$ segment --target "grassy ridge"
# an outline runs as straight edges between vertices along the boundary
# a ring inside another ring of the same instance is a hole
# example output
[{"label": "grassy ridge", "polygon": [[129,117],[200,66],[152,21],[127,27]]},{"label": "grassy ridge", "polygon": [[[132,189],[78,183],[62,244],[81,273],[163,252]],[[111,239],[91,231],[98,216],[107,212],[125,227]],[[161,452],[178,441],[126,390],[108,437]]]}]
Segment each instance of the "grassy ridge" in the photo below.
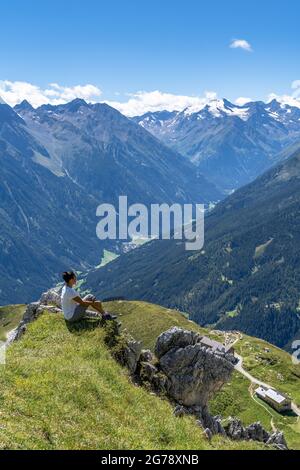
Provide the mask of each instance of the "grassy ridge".
[{"label": "grassy ridge", "polygon": [[[233,416],[239,417],[245,425],[259,420],[271,432],[271,418],[273,421],[273,425],[279,429],[284,431],[290,448],[300,449],[300,422],[294,417],[281,415],[260,400],[251,398],[249,381],[239,373],[235,372],[230,383],[225,385],[210,404],[212,414],[220,414],[224,417]],[[244,367],[255,377],[290,395],[296,403],[299,403],[300,391],[300,367],[292,364],[291,356],[286,352],[262,340],[243,335],[242,339],[236,343],[235,348],[239,354],[244,357]],[[118,313],[124,327],[137,339],[142,340],[145,346],[153,349],[157,336],[163,331],[173,326],[177,326],[198,331],[222,342],[224,338],[222,334],[205,329],[190,321],[178,312],[156,305],[138,301],[132,302],[117,301],[106,303],[107,310]]]},{"label": "grassy ridge", "polygon": [[265,448],[258,443],[244,442],[233,442],[217,436],[210,444],[204,437],[202,431],[191,418],[178,419],[172,416],[172,409],[168,402],[150,394],[142,388],[132,385],[125,369],[120,367],[112,358],[104,343],[105,331],[101,328],[92,328],[92,321],[82,324],[85,328],[69,331],[61,315],[45,313],[30,325],[24,337],[8,349],[6,366],[0,366],[0,449],[7,449],[228,449],[246,449]]},{"label": "grassy ridge", "polygon": [[201,327],[190,321],[181,313],[177,311],[146,302],[136,301],[114,301],[105,303],[105,309],[118,315],[123,327],[135,338],[142,341],[144,348],[154,349],[155,342],[159,334],[174,326],[195,330],[203,334],[207,334],[209,330]]}]

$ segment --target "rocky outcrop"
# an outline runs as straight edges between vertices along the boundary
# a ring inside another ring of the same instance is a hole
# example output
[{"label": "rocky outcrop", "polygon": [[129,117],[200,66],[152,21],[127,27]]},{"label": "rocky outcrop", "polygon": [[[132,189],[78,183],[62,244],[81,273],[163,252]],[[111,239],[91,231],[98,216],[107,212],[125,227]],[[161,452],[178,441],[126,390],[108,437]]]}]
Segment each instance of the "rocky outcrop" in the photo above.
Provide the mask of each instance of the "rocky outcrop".
[{"label": "rocky outcrop", "polygon": [[155,352],[159,360],[159,368],[164,373],[167,378],[168,392],[169,396],[177,402],[187,407],[196,406],[206,407],[208,402],[221,387],[230,379],[233,369],[233,365],[226,358],[215,354],[210,350],[204,347],[199,343],[201,336],[195,332],[189,331],[174,327],[158,337],[155,348]]},{"label": "rocky outcrop", "polygon": [[139,361],[142,348],[142,346],[141,342],[136,341],[133,339],[129,339],[118,352],[118,359],[120,363],[128,368],[131,374],[134,374],[137,368],[138,363]]},{"label": "rocky outcrop", "polygon": [[175,403],[174,416],[181,417],[188,414],[195,417],[198,425],[202,427],[208,440],[214,435],[219,434],[234,440],[253,440],[274,446],[279,449],[288,449],[282,432],[277,432],[271,434],[263,428],[260,421],[244,427],[238,418],[230,418],[224,426],[222,416],[211,416],[208,405],[210,400],[225,382],[229,382],[235,360],[234,356],[217,352],[213,352],[208,348],[203,347],[200,343],[201,337],[198,333],[181,329],[176,326],[158,336],[155,347],[156,362],[151,354],[142,354],[137,371],[142,382],[149,382],[157,393],[164,393]]},{"label": "rocky outcrop", "polygon": [[270,436],[267,442],[268,445],[272,445],[279,449],[280,450],[286,450],[288,447],[283,433],[279,431],[277,431],[270,435]]},{"label": "rocky outcrop", "polygon": [[221,421],[222,421],[220,416],[213,417],[209,412],[209,410],[207,406],[202,407],[200,406],[189,407],[185,407],[181,405],[177,405],[174,410],[174,416],[181,417],[187,415],[191,415],[197,418],[197,424],[204,429],[209,429],[212,435],[219,434],[225,435],[225,431],[222,425]]},{"label": "rocky outcrop", "polygon": [[143,382],[146,381],[147,381],[150,383],[152,383],[154,378],[158,372],[157,368],[152,364],[149,362],[141,361],[140,364],[140,377]]},{"label": "rocky outcrop", "polygon": [[53,288],[42,294],[41,298],[40,299],[40,303],[44,305],[50,305],[55,306],[59,308],[61,308],[61,304],[60,291],[62,289],[57,288]]},{"label": "rocky outcrop", "polygon": [[287,444],[284,437],[283,433],[278,431],[270,433],[264,429],[260,422],[256,422],[246,427],[244,427],[239,419],[235,418],[230,418],[228,422],[224,427],[226,435],[234,440],[251,440],[258,441],[264,443],[268,445],[272,445],[279,449],[283,450],[287,449]]},{"label": "rocky outcrop", "polygon": [[190,345],[193,345],[202,337],[196,333],[197,332],[182,329],[177,327],[173,327],[166,331],[161,334],[157,339],[155,346],[155,354],[158,359],[162,358],[166,353],[173,349],[185,348]]},{"label": "rocky outcrop", "polygon": [[154,360],[154,356],[150,349],[142,349],[140,357],[140,361],[149,362],[153,360]]},{"label": "rocky outcrop", "polygon": [[40,309],[40,304],[39,302],[35,302],[28,305],[21,321],[15,330],[12,331],[8,336],[6,344],[8,345],[17,340],[24,334],[27,328],[27,325],[33,321],[38,317],[41,310]]},{"label": "rocky outcrop", "polygon": [[59,291],[56,289],[52,289],[44,293],[43,293],[39,301],[28,304],[22,319],[19,324],[14,330],[10,332],[7,338],[6,344],[7,346],[21,338],[25,332],[29,324],[38,318],[38,317],[45,309],[53,313],[61,312],[61,305]]}]

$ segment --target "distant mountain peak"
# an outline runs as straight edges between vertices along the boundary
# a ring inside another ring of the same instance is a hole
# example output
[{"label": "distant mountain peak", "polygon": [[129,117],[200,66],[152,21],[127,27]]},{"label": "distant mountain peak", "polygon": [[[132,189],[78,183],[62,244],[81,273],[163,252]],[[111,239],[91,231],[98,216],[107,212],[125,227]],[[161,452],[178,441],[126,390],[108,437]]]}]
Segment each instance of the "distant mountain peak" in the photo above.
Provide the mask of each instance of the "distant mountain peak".
[{"label": "distant mountain peak", "polygon": [[79,108],[84,107],[89,107],[90,105],[83,99],[79,98],[75,98],[75,99],[65,105],[65,109],[71,112],[77,112]]},{"label": "distant mountain peak", "polygon": [[33,107],[25,98],[22,102],[14,106],[14,110],[17,112],[24,111],[31,111],[35,109]]},{"label": "distant mountain peak", "polygon": [[185,109],[182,113],[186,116],[205,113],[206,116],[210,115],[215,118],[219,118],[226,115],[231,116],[236,116],[243,120],[247,120],[249,116],[247,106],[239,106],[234,104],[228,100],[224,98],[225,99],[212,99],[208,102],[204,104],[200,108],[193,105]]},{"label": "distant mountain peak", "polygon": [[269,105],[272,103],[278,103],[278,105],[282,108],[295,108],[300,109],[300,100],[296,98],[292,97],[278,97],[277,99],[275,98],[270,102],[267,104]]}]

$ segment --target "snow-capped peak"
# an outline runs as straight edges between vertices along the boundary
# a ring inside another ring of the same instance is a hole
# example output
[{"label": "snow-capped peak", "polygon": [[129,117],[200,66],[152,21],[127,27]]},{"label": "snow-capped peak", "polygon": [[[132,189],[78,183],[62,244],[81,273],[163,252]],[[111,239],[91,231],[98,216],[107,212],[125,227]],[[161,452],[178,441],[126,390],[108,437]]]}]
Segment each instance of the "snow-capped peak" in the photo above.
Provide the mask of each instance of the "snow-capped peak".
[{"label": "snow-capped peak", "polygon": [[212,99],[205,103],[204,103],[202,107],[192,105],[184,110],[184,114],[187,116],[198,113],[200,113],[204,110],[206,110],[215,117],[220,117],[225,115],[232,116],[236,116],[243,120],[247,120],[249,116],[249,108],[244,106],[239,106],[232,103],[225,99]]},{"label": "snow-capped peak", "polygon": [[283,109],[287,107],[289,108],[292,107],[296,108],[300,108],[300,100],[291,96],[277,96],[277,97],[272,99],[268,104],[276,103]]}]

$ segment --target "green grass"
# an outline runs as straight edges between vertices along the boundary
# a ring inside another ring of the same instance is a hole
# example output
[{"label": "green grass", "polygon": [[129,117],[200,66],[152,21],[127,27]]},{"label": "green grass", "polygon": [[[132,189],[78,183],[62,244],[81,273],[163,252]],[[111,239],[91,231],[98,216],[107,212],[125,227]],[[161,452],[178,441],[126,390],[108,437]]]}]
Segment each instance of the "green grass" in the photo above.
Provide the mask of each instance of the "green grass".
[{"label": "green grass", "polygon": [[242,421],[244,425],[248,425],[256,421],[260,421],[265,428],[269,431],[271,430],[270,420],[271,418],[267,411],[262,407],[259,406],[250,396],[249,388],[250,382],[241,374],[234,372],[232,379],[229,383],[225,384],[221,391],[217,394],[210,404],[211,413],[215,415],[219,414],[226,418],[230,416],[238,417]]},{"label": "green grass", "polygon": [[[0,449],[177,449],[260,449],[265,447],[257,443],[245,442],[233,442],[218,436],[210,443],[203,437],[202,431],[191,417],[175,418],[172,414],[172,408],[168,402],[153,395],[141,387],[134,386],[130,381],[127,371],[116,363],[104,343],[105,330],[99,327],[69,331],[61,315],[45,313],[30,325],[25,335],[7,350],[7,366],[0,366]],[[151,343],[149,333],[143,337]],[[92,326],[93,322],[85,322],[85,326]]]},{"label": "green grass", "polygon": [[[259,401],[255,402],[250,395],[249,389],[250,383],[245,377],[235,372],[230,383],[225,385],[211,403],[211,410],[213,414],[220,414],[225,418],[229,416],[236,416],[240,418],[245,426],[259,420],[269,430],[271,430],[271,417],[278,429],[284,431],[290,448],[300,449],[300,434],[299,423],[295,417],[283,416],[267,405]],[[236,351],[244,357],[244,366],[253,376],[266,382],[284,392],[289,393],[295,402],[299,404],[300,394],[300,367],[292,364],[291,356],[286,352],[264,341],[244,335],[242,339],[235,345]],[[162,332],[173,326],[177,326],[197,331],[219,341],[223,341],[223,335],[200,327],[186,318],[178,312],[152,304],[137,301],[133,302],[117,301],[105,303],[107,310],[118,313],[123,326],[137,339],[141,340],[144,346],[153,350],[156,338]],[[270,353],[264,352],[264,348],[268,348]]]},{"label": "green grass", "polygon": [[102,258],[100,264],[95,268],[100,268],[104,266],[112,261],[117,258],[118,258],[119,255],[115,253],[108,250],[104,249]]},{"label": "green grass", "polygon": [[0,340],[5,342],[7,334],[17,326],[25,310],[25,305],[14,305],[12,306],[8,306],[0,307]]},{"label": "green grass", "polygon": [[243,335],[243,337],[236,345],[236,351],[242,356],[244,360],[243,364],[245,369],[249,371],[252,375],[291,396],[296,403],[300,406],[300,364],[297,365],[293,364],[291,355],[284,351],[262,340]]},{"label": "green grass", "polygon": [[135,338],[142,341],[144,347],[153,350],[157,338],[161,333],[174,326],[197,331],[203,334],[208,334],[210,330],[201,327],[190,321],[181,313],[174,310],[165,308],[157,305],[139,301],[115,301],[105,303],[105,309],[118,315],[123,327]]},{"label": "green grass", "polygon": [[[237,352],[242,356],[244,360],[243,364],[245,369],[249,371],[253,376],[267,383],[290,396],[295,403],[300,407],[300,364],[297,365],[293,364],[291,355],[269,343],[259,339],[243,335],[243,337],[236,345]],[[300,420],[290,416],[279,414],[266,404],[264,404],[269,410],[273,417],[276,427],[284,431],[289,446],[294,449],[300,449]]]}]

